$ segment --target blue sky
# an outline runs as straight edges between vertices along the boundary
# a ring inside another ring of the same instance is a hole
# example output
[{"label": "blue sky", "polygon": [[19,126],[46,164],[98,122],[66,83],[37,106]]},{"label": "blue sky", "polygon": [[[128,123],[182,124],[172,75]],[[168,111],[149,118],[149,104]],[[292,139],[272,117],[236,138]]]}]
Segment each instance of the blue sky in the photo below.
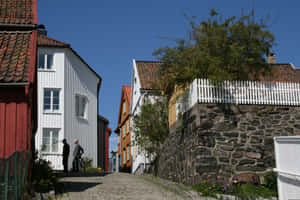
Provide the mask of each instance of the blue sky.
[{"label": "blue sky", "polygon": [[[130,85],[132,59],[141,60],[153,60],[152,52],[159,47],[173,44],[168,40],[161,37],[176,38],[182,38],[186,36],[189,29],[188,21],[183,15],[197,16],[199,20],[207,18],[210,9],[214,8],[225,16],[239,15],[242,8],[248,10],[254,7],[257,17],[264,17],[270,14],[271,18],[271,31],[274,33],[277,45],[274,49],[277,63],[293,63],[296,67],[300,66],[300,28],[299,24],[300,16],[300,1],[296,0],[283,1],[279,0],[211,0],[207,1],[203,0],[126,0],[101,0],[75,0],[71,1],[53,0],[38,0],[38,23],[46,25],[48,36],[69,43],[79,54],[103,79],[100,91],[100,104],[99,108],[100,114],[110,120],[110,127],[114,130],[117,125],[118,112],[122,85]],[[112,134],[110,148],[116,148],[117,139],[115,134]]]}]

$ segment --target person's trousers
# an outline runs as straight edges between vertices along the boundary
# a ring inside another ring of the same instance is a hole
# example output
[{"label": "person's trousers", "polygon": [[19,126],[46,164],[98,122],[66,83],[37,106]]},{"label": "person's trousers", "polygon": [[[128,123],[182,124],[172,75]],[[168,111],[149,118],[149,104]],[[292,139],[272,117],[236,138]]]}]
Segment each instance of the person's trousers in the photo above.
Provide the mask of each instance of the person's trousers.
[{"label": "person's trousers", "polygon": [[78,172],[79,170],[79,158],[77,157],[75,157],[73,161],[73,171]]},{"label": "person's trousers", "polygon": [[64,157],[63,160],[64,172],[67,173],[68,173],[68,157]]}]

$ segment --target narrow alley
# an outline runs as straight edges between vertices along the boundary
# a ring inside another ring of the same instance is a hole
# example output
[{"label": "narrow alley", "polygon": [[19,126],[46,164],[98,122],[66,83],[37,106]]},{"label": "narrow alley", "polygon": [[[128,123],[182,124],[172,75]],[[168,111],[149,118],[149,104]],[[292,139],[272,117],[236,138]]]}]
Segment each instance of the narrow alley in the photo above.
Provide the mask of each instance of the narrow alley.
[{"label": "narrow alley", "polygon": [[160,179],[149,176],[137,176],[129,174],[121,173],[114,173],[106,176],[96,177],[68,177],[61,180],[66,186],[66,193],[58,199],[63,200],[131,200],[176,200],[191,199],[208,200],[212,198],[199,197],[198,194],[190,190],[190,188]]}]

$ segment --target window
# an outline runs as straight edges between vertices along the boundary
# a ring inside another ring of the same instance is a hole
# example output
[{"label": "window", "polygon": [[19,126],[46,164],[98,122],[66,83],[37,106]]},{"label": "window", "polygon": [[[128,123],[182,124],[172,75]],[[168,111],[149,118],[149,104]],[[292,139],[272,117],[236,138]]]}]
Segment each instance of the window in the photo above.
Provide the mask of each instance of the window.
[{"label": "window", "polygon": [[44,89],[44,111],[58,111],[59,109],[59,89]]},{"label": "window", "polygon": [[58,152],[58,129],[43,129],[42,144],[42,146],[41,151],[46,152],[54,152],[52,153]]},{"label": "window", "polygon": [[126,149],[124,147],[123,152],[123,164],[127,163],[126,162]]},{"label": "window", "polygon": [[125,123],[122,128],[123,130],[123,138],[125,138],[126,134]]},{"label": "window", "polygon": [[127,145],[127,146],[127,161],[129,161],[130,156],[129,152],[130,154],[129,145]]},{"label": "window", "polygon": [[123,114],[126,114],[126,101],[124,99],[123,104]]},{"label": "window", "polygon": [[38,63],[38,67],[39,69],[43,69],[48,70],[53,68],[53,56],[54,55],[50,54],[41,53],[40,55],[39,53]]},{"label": "window", "polygon": [[81,118],[87,119],[87,107],[88,101],[87,97],[86,97],[82,95],[76,95],[75,103],[76,105],[76,116],[80,117]]}]

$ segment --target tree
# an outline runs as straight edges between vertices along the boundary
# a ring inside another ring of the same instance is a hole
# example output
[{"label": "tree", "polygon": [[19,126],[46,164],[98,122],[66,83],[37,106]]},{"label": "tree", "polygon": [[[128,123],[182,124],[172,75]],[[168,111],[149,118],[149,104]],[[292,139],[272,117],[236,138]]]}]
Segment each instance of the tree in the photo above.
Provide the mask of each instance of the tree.
[{"label": "tree", "polygon": [[163,89],[166,94],[171,94],[175,85],[180,86],[185,86],[196,78],[207,78],[216,83],[226,80],[247,80],[250,73],[252,78],[256,79],[261,75],[265,75],[271,72],[270,67],[266,61],[266,57],[270,52],[270,50],[274,44],[274,36],[268,29],[267,23],[263,19],[255,20],[253,9],[249,14],[238,17],[234,16],[223,19],[223,17],[212,8],[209,18],[197,25],[193,19],[190,23],[192,29],[187,39],[176,40],[176,45],[172,47],[167,46],[156,50],[152,53],[163,63],[160,70],[161,82]]},{"label": "tree", "polygon": [[138,115],[134,117],[133,122],[134,120],[135,138],[136,144],[139,146],[149,154],[154,156],[154,164],[157,165],[160,149],[161,151],[161,146],[167,137],[169,133],[168,114],[168,107],[165,98],[161,97],[161,98],[157,100],[153,103],[147,102],[141,106],[141,111]]}]

